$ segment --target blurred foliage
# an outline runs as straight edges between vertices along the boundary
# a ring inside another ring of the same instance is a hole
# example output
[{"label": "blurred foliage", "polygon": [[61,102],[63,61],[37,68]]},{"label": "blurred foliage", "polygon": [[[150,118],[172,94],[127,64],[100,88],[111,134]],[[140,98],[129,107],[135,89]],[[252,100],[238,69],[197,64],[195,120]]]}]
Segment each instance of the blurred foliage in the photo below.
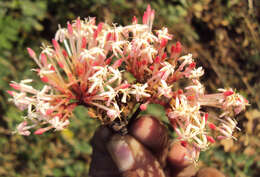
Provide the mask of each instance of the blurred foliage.
[{"label": "blurred foliage", "polygon": [[[8,85],[11,80],[17,81],[27,78],[38,79],[30,69],[36,66],[29,58],[25,48],[29,46],[37,51],[42,42],[50,41],[57,29],[58,24],[65,25],[67,20],[72,20],[79,16],[81,17],[96,16],[98,21],[104,20],[109,23],[128,24],[135,14],[141,22],[141,17],[147,5],[147,1],[139,0],[131,1],[121,0],[0,0],[0,112],[0,176],[29,176],[88,176],[89,165],[92,151],[90,140],[99,124],[98,121],[88,118],[86,109],[82,107],[77,108],[70,127],[62,132],[49,133],[39,136],[22,137],[10,133],[21,120],[23,114],[7,101],[9,97],[5,91],[10,89]],[[202,153],[200,165],[207,165],[218,168],[230,176],[242,177],[251,176],[259,176],[260,166],[260,123],[260,69],[260,24],[260,0],[174,0],[154,0],[149,4],[156,10],[155,29],[166,25],[174,35],[175,41],[180,40],[185,47],[184,52],[190,52],[199,60],[199,64],[205,68],[207,74],[202,78],[208,91],[215,91],[219,87],[235,87],[250,101],[251,105],[246,114],[238,116],[239,126],[242,130],[236,134],[238,141],[222,141],[218,143],[211,149]],[[167,122],[162,108],[151,104],[147,112],[162,117],[162,121]]]}]

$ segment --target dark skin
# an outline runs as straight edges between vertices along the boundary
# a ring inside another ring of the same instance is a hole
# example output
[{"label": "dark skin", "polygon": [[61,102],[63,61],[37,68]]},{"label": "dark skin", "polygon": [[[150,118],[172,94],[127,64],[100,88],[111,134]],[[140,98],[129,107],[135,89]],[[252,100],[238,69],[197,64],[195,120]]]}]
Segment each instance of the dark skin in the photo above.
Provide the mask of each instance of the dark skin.
[{"label": "dark skin", "polygon": [[128,135],[122,136],[118,134],[114,134],[111,130],[105,127],[101,127],[95,134],[92,141],[93,149],[92,161],[90,169],[90,175],[93,177],[193,177],[225,177],[222,173],[213,168],[203,168],[198,171],[191,162],[184,159],[184,156],[188,154],[187,149],[177,142],[170,143],[166,128],[156,119],[150,116],[143,116],[135,121],[130,127]]}]

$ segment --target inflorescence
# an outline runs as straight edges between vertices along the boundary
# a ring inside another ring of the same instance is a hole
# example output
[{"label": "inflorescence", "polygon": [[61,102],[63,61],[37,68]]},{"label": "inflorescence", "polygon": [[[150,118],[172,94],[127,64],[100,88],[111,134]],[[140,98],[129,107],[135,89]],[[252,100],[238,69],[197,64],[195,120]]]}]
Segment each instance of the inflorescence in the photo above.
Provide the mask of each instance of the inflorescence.
[{"label": "inflorescence", "polygon": [[[30,135],[32,129],[36,129],[33,134],[41,134],[52,129],[59,131],[67,127],[74,108],[79,105],[86,106],[91,117],[100,119],[105,124],[112,122],[116,119],[125,120],[129,112],[129,105],[140,105],[140,110],[145,110],[150,103],[161,104],[165,109],[169,120],[183,146],[191,145],[192,160],[197,159],[199,151],[205,150],[217,139],[234,138],[232,134],[237,127],[237,123],[234,117],[242,111],[249,102],[231,89],[219,89],[219,93],[211,94],[206,94],[204,87],[198,79],[204,74],[203,67],[197,67],[191,53],[181,57],[182,47],[179,41],[167,51],[167,44],[173,37],[164,26],[161,30],[152,30],[155,13],[148,5],[142,19],[142,23],[138,23],[137,17],[133,17],[132,24],[125,26],[111,25],[102,22],[97,25],[95,18],[77,19],[71,23],[67,22],[67,28],[59,28],[52,42],[52,46],[43,45],[42,50],[39,56],[29,47],[27,52],[39,67],[34,70],[45,84],[40,91],[31,86],[33,80],[27,79],[18,83],[13,81],[10,85],[17,91],[7,91],[13,98],[11,99],[20,110],[28,110],[23,122],[18,125],[15,132],[22,135]],[[223,113],[218,118],[209,118],[208,113],[200,109],[205,106],[215,107],[221,109]],[[185,81],[189,85],[183,89],[176,87],[178,81]],[[128,79],[129,74],[134,78],[133,82]]]}]

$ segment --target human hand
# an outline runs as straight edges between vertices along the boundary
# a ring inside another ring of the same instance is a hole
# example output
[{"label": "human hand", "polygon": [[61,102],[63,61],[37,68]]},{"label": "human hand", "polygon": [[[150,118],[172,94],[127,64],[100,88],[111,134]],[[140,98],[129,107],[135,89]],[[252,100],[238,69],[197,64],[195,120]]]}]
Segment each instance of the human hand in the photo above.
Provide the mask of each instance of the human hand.
[{"label": "human hand", "polygon": [[170,143],[166,129],[157,119],[150,116],[143,116],[136,120],[130,128],[129,135],[122,136],[118,134],[113,134],[107,127],[102,127],[96,132],[92,141],[93,151],[92,160],[90,170],[90,175],[93,177],[117,177],[121,176],[126,177],[142,177],[146,176],[153,177],[190,177],[194,176],[199,177],[223,177],[225,176],[214,168],[205,168],[198,171],[190,161],[185,160],[184,156],[188,154],[187,149],[177,142]]}]

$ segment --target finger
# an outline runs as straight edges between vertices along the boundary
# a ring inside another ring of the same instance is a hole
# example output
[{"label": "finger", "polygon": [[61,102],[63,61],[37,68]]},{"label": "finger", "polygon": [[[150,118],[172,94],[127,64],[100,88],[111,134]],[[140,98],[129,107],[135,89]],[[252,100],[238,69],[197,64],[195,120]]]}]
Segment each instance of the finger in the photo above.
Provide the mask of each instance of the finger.
[{"label": "finger", "polygon": [[153,155],[141,144],[131,136],[130,135],[122,136],[118,135],[114,135],[111,140],[108,144],[108,150],[110,153],[114,161],[124,177],[146,176],[155,177],[165,177],[165,176],[161,167],[159,163]]},{"label": "finger", "polygon": [[191,161],[187,160],[187,156],[188,158],[190,155],[188,148],[183,146],[180,142],[173,142],[169,151],[167,159],[168,161],[168,168],[170,172],[172,177],[190,177],[195,175],[197,170],[196,169],[194,165]]},{"label": "finger", "polygon": [[95,177],[119,177],[121,176],[119,171],[116,165],[110,155],[106,147],[106,145],[109,139],[112,134],[110,130],[106,127],[100,127],[95,133],[94,137],[92,138],[91,143],[93,149],[92,158],[90,166],[90,173],[89,171],[90,176]]},{"label": "finger", "polygon": [[211,168],[207,167],[209,168],[204,168],[199,170],[196,176],[197,177],[225,177],[224,174],[221,173],[221,172],[214,168]]},{"label": "finger", "polygon": [[168,149],[169,139],[166,127],[160,123],[160,121],[154,117],[146,115],[145,115],[136,120],[130,128],[130,134],[131,134],[140,142],[151,151],[158,160],[162,167],[166,167],[166,160],[168,152]]},{"label": "finger", "polygon": [[159,152],[163,150],[168,144],[168,134],[166,129],[160,122],[160,121],[155,118],[151,116],[146,115],[141,117],[136,121],[133,124],[130,128],[130,134],[134,136],[135,138],[149,149],[153,151],[154,152]]},{"label": "finger", "polygon": [[184,157],[189,155],[188,149],[183,146],[182,146],[180,142],[176,142],[172,143],[172,144],[167,158],[169,162],[169,163],[171,166],[183,168],[186,167],[192,163],[186,159],[186,158]]}]

